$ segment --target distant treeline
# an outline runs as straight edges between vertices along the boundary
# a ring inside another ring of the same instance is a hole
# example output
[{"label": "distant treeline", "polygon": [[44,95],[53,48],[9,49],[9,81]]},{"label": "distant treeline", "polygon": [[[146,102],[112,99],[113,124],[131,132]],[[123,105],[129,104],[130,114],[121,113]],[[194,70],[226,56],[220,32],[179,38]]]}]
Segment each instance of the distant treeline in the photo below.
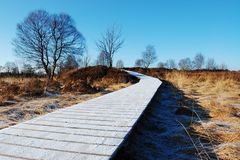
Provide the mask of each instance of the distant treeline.
[{"label": "distant treeline", "polygon": [[1,78],[6,77],[13,77],[20,78],[18,77],[22,78],[20,77],[25,78],[31,77],[32,79],[32,77],[41,78],[46,77],[46,75],[45,74],[35,73],[17,73],[5,72],[1,72],[0,75],[0,77],[3,77]]}]

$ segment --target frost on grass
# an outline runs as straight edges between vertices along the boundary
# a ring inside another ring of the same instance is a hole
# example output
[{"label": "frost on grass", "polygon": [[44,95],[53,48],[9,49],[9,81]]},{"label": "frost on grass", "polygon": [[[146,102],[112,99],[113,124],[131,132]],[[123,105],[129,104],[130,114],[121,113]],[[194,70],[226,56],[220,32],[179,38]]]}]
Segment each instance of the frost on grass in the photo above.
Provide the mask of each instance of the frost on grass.
[{"label": "frost on grass", "polygon": [[[208,143],[200,141],[198,136],[195,135],[190,132],[190,124],[197,120],[197,118],[194,114],[191,101],[182,102],[186,100],[183,93],[170,84],[164,82],[155,96],[144,115],[137,124],[132,133],[117,154],[115,159],[131,159],[135,160],[140,159],[146,159],[150,160],[161,159],[193,159],[206,158],[210,155],[213,160],[215,157],[213,151]],[[211,148],[207,150],[202,147],[202,146]],[[180,109],[183,107],[185,109]]]}]

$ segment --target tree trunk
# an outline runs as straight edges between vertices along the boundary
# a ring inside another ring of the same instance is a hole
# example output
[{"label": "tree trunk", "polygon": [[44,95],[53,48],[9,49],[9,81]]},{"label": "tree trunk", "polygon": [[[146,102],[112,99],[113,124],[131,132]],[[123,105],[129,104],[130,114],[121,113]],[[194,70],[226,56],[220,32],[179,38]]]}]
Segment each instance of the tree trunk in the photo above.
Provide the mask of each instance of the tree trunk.
[{"label": "tree trunk", "polygon": [[109,68],[112,68],[113,64],[113,59],[111,55],[113,54],[110,54],[109,59]]},{"label": "tree trunk", "polygon": [[110,60],[109,68],[112,68],[112,60]]},{"label": "tree trunk", "polygon": [[56,67],[56,65],[54,65],[52,70],[51,79],[52,80],[53,80]]}]

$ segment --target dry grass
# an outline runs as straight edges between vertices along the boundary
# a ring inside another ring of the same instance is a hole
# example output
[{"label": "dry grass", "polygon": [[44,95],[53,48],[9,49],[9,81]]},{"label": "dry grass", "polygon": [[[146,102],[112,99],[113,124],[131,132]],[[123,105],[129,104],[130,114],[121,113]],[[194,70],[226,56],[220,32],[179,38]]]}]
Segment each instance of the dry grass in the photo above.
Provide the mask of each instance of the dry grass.
[{"label": "dry grass", "polygon": [[70,71],[62,74],[60,80],[63,84],[63,89],[61,89],[65,92],[72,91],[77,91],[84,92],[93,93],[97,91],[101,91],[108,87],[112,85],[121,84],[131,83],[135,83],[139,80],[136,77],[132,76],[127,73],[120,70],[114,69],[110,69],[104,66],[97,66],[95,67],[91,67],[80,69]]},{"label": "dry grass", "polygon": [[120,70],[112,68],[112,69],[102,66],[98,66],[94,67],[90,67],[81,69],[76,69],[63,73],[58,77],[54,80],[49,82],[46,78],[35,78],[13,77],[0,77],[0,106],[3,105],[7,101],[19,101],[22,97],[26,98],[33,97],[40,97],[45,96],[51,94],[58,94],[58,95],[66,93],[70,93],[93,94],[107,90],[111,91],[117,89],[128,86],[133,83],[137,83],[138,79]]},{"label": "dry grass", "polygon": [[169,81],[180,90],[183,91],[185,97],[192,100],[197,103],[192,106],[194,109],[194,105],[200,106],[203,111],[206,111],[208,115],[199,117],[199,122],[191,124],[192,132],[191,134],[198,134],[196,135],[205,139],[209,139],[210,142],[213,142],[213,148],[217,155],[219,159],[228,160],[238,160],[240,156],[240,72],[222,71],[182,71],[162,69],[148,69],[132,68],[131,70],[137,71],[145,74]]},{"label": "dry grass", "polygon": [[192,124],[193,130],[200,136],[204,137],[208,136],[214,144],[218,144],[214,148],[220,160],[221,159],[228,159],[230,160],[239,159],[240,155],[239,149],[240,145],[240,82],[239,80],[240,74],[233,73],[229,72],[203,72],[199,73],[189,72],[182,72],[174,71],[176,72],[167,73],[164,78],[171,82],[185,93],[186,97],[196,100],[201,107],[209,114],[210,118],[202,117],[204,120],[197,124]]},{"label": "dry grass", "polygon": [[228,72],[205,72],[199,73],[177,72],[167,73],[165,78],[170,81],[174,84],[185,93],[188,97],[198,101],[199,105],[209,114],[210,118],[201,122],[197,124],[192,124],[192,127],[196,133],[203,137],[209,136],[210,140],[217,144],[214,148],[216,153],[220,159],[224,159],[235,160],[239,159],[240,155],[239,149],[240,145],[240,105],[240,87],[239,74]]},{"label": "dry grass", "polygon": [[35,97],[40,96],[43,94],[45,85],[46,85],[46,79],[41,78],[22,78],[9,77],[5,78],[0,78],[0,105],[2,104],[3,106],[4,101],[9,100],[17,100],[18,102],[19,97],[24,96],[28,96]]},{"label": "dry grass", "polygon": [[75,94],[67,93],[65,94],[53,97],[47,97],[22,99],[22,101],[12,105],[2,106],[0,109],[0,129],[13,125],[14,125],[20,122],[31,119],[40,115],[42,115],[53,111],[60,108],[63,108],[91,99],[102,95],[104,93],[86,94]]}]

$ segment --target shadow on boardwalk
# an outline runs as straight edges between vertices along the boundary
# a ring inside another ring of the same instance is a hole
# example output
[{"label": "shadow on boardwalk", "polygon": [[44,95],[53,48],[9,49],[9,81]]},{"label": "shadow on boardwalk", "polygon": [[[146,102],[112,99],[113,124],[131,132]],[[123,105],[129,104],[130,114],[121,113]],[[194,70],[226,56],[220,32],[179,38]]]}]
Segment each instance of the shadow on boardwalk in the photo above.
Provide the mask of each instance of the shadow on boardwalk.
[{"label": "shadow on boardwalk", "polygon": [[[215,154],[211,150],[211,146],[207,140],[199,137],[192,134],[191,137],[198,149],[198,152],[195,148],[190,138],[182,125],[184,125],[188,131],[191,123],[195,123],[198,119],[198,118],[192,114],[191,110],[179,110],[180,106],[185,106],[190,109],[194,106],[194,110],[202,117],[208,117],[205,111],[201,110],[201,106],[197,105],[197,102],[184,96],[183,92],[179,90],[171,84],[163,80],[163,83],[157,92],[152,101],[149,105],[146,111],[137,124],[134,128],[132,132],[119,150],[113,160],[125,160],[129,159],[134,160],[155,160],[173,159],[171,160],[190,159],[192,160],[197,159],[217,159]],[[203,145],[204,149],[200,146]],[[205,153],[207,150],[208,154]],[[177,109],[179,111],[176,113]],[[205,148],[210,148],[208,150]]]}]

